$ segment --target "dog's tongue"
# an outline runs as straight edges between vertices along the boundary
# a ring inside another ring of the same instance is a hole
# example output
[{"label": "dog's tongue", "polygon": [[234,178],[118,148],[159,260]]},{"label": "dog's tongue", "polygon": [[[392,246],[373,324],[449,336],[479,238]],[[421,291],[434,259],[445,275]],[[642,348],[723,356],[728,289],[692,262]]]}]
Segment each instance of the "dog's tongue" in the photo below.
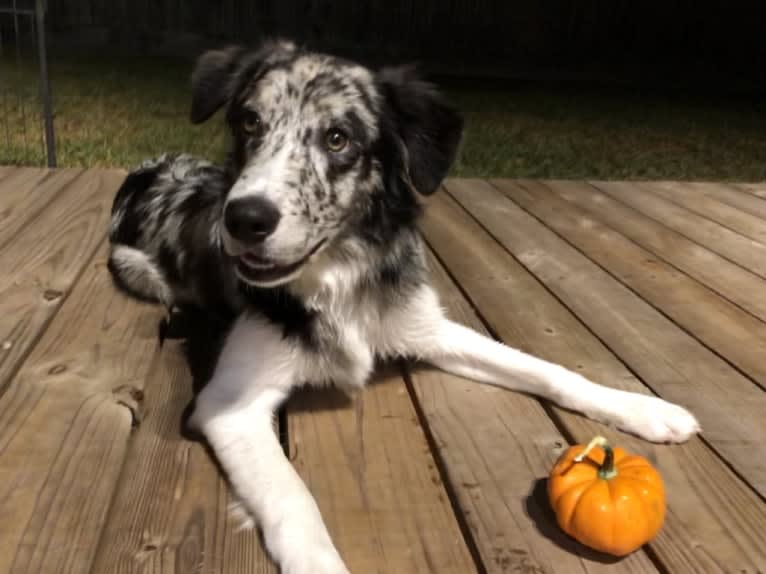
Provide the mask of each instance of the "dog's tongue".
[{"label": "dog's tongue", "polygon": [[247,252],[240,256],[240,260],[245,264],[251,267],[256,268],[269,268],[275,266],[274,262],[268,259],[251,252]]}]

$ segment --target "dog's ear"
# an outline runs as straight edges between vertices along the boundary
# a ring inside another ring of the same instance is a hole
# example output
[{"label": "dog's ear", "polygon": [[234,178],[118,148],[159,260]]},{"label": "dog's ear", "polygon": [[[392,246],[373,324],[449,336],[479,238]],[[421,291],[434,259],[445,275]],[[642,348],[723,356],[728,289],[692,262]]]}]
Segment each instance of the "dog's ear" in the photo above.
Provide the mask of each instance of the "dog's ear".
[{"label": "dog's ear", "polygon": [[265,64],[274,63],[292,56],[298,50],[292,42],[281,40],[269,40],[257,51],[249,51],[241,46],[229,46],[224,49],[207,51],[198,59],[192,77],[192,98],[191,121],[196,124],[204,122],[234,97],[241,86],[242,77],[256,74],[258,69]]},{"label": "dog's ear", "polygon": [[192,77],[192,96],[191,119],[192,123],[196,124],[204,122],[230,100],[236,85],[236,80],[245,55],[245,49],[240,46],[230,46],[223,49],[206,51],[197,61]]},{"label": "dog's ear", "polygon": [[410,182],[419,193],[427,195],[436,191],[453,163],[462,137],[463,121],[459,113],[445,102],[432,85],[425,82],[418,75],[414,67],[409,67],[385,68],[378,73],[378,82],[389,113],[393,115],[394,127],[406,150],[405,164]]}]

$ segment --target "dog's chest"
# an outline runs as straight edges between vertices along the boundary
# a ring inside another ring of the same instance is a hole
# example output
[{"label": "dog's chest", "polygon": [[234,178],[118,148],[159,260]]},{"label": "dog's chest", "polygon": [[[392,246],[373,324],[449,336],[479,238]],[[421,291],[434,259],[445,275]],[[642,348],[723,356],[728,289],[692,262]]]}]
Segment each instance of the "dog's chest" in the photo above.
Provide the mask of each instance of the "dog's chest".
[{"label": "dog's chest", "polygon": [[373,370],[381,336],[381,318],[377,309],[351,304],[343,308],[318,311],[314,321],[312,337],[312,353],[314,357],[314,366],[308,369],[315,369],[319,366],[322,380],[317,382],[333,382],[344,386],[361,387],[367,382]]}]

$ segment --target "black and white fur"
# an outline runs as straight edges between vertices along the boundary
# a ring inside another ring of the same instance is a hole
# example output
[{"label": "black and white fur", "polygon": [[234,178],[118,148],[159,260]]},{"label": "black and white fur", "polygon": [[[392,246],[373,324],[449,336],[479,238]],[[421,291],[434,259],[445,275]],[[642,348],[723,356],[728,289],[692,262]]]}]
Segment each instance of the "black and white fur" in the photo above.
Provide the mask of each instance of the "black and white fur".
[{"label": "black and white fur", "polygon": [[630,393],[595,384],[573,372],[502,345],[446,318],[428,276],[424,246],[416,227],[420,206],[417,195],[435,192],[454,159],[462,129],[462,119],[409,68],[372,70],[337,58],[304,52],[287,43],[272,43],[253,53],[237,47],[203,54],[193,76],[192,121],[203,122],[224,106],[233,141],[228,163],[223,169],[187,156],[159,158],[130,174],[115,200],[112,223],[110,268],[118,284],[133,294],[170,305],[191,305],[236,316],[210,382],[199,395],[191,423],[206,436],[246,508],[262,527],[267,548],[286,574],[340,574],[348,571],[331,540],[313,498],[285,456],[272,427],[273,413],[297,385],[334,383],[353,388],[364,387],[378,359],[417,358],[464,377],[539,396],[652,441],[683,442],[700,429],[688,411],[657,398]]}]

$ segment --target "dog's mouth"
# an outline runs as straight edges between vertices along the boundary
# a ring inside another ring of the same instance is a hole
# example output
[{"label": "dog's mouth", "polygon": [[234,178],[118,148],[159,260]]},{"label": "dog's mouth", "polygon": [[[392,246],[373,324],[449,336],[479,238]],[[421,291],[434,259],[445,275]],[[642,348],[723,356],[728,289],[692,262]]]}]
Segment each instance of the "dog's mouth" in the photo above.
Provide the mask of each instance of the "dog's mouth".
[{"label": "dog's mouth", "polygon": [[283,282],[301,269],[308,261],[325,244],[325,239],[321,239],[303,258],[288,264],[284,264],[251,252],[247,252],[235,258],[237,275],[245,282],[263,286],[272,286]]}]

